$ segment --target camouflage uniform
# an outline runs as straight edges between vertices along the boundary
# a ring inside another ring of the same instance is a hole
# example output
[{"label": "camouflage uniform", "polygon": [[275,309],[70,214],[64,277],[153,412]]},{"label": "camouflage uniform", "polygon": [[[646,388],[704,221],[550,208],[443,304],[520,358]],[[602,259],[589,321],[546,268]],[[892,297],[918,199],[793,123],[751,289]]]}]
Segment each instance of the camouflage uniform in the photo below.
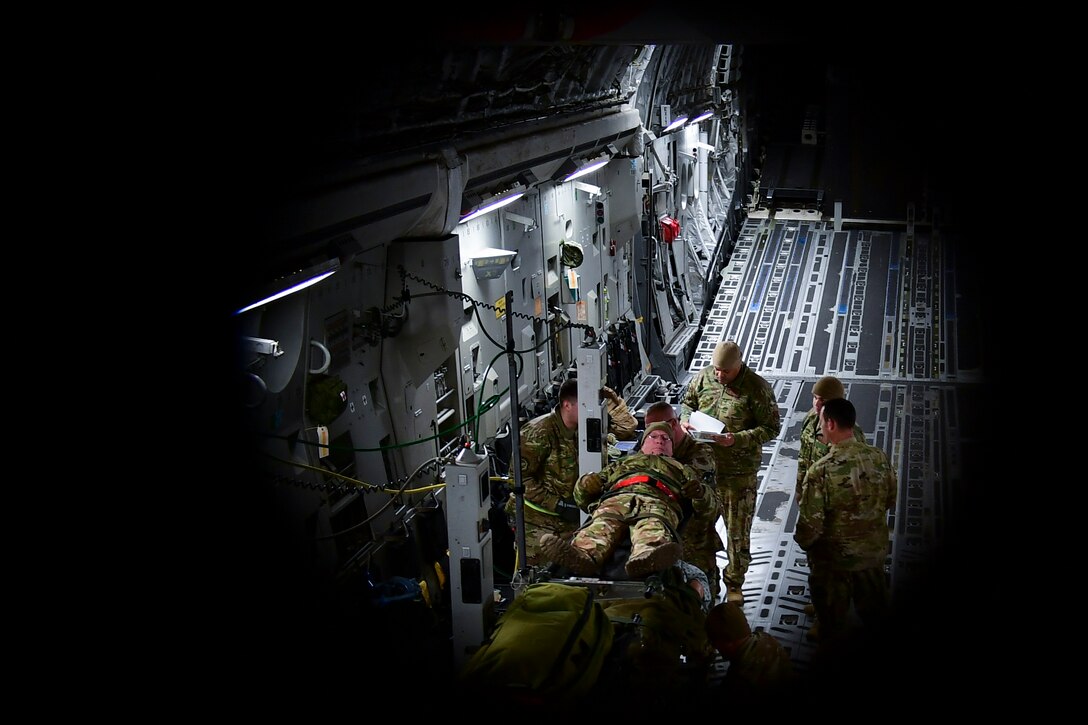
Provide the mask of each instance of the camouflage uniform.
[{"label": "camouflage uniform", "polygon": [[[574,487],[575,502],[586,511],[592,509],[592,519],[573,536],[572,546],[588,556],[600,568],[611,555],[628,529],[630,533],[631,552],[627,562],[645,560],[654,549],[677,541],[676,530],[682,512],[681,497],[691,498],[694,510],[704,511],[715,504],[711,492],[695,469],[684,465],[669,456],[640,453],[631,454],[601,471],[583,475]],[[666,485],[668,493],[648,481],[616,488],[615,484],[644,473]]]},{"label": "camouflage uniform", "polygon": [[[829,452],[830,446],[816,437],[820,432],[819,413],[814,406],[806,415],[802,423],[800,435],[800,450],[798,461],[794,500],[800,502],[804,477],[811,465],[824,456]],[[817,553],[810,552],[808,556],[808,563],[811,577],[811,570],[819,568],[821,562]],[[854,438],[863,443],[867,442],[860,426],[855,423],[854,430]]]},{"label": "camouflage uniform", "polygon": [[[813,407],[806,415],[802,423],[800,435],[800,450],[798,461],[795,494],[795,500],[800,500],[802,482],[809,467],[829,452],[829,445],[818,439],[819,427],[819,413]],[[861,426],[854,424],[854,438],[863,443],[867,442]]]},{"label": "camouflage uniform", "polygon": [[630,411],[624,399],[607,386],[602,389],[606,399],[606,406],[609,422],[609,431],[619,440],[636,440],[638,423]]},{"label": "camouflage uniform", "polygon": [[831,641],[845,630],[851,599],[864,624],[874,623],[885,614],[890,599],[884,565],[889,549],[888,510],[896,507],[897,479],[883,450],[851,438],[830,446],[829,453],[810,467],[803,482],[799,514],[794,539],[811,557],[819,559],[818,569],[810,569],[809,581],[812,600],[820,626],[821,644]]},{"label": "camouflage uniform", "polygon": [[[524,511],[526,560],[527,565],[544,566],[551,562],[542,557],[539,548],[539,538],[545,533],[552,533],[567,542],[580,524],[580,515],[569,521],[563,520],[557,512],[561,499],[570,505],[565,510],[578,515],[573,505],[573,487],[578,474],[577,430],[568,430],[560,417],[559,405],[551,412],[533,419],[520,432],[521,479],[524,486]],[[505,507],[509,522],[516,522],[515,494],[511,493]]]},{"label": "camouflage uniform", "polygon": [[681,523],[679,530],[680,538],[683,545],[685,561],[695,565],[705,573],[710,583],[712,601],[717,601],[721,588],[721,574],[717,565],[716,554],[725,548],[716,527],[718,519],[724,516],[724,509],[715,485],[715,466],[713,452],[709,444],[697,441],[688,434],[678,443],[674,444],[673,458],[683,464],[690,466],[703,476],[703,480],[712,484],[706,488],[713,501],[701,512],[697,511]]},{"label": "camouflage uniform", "polygon": [[713,365],[705,368],[690,382],[682,404],[681,420],[687,422],[693,410],[698,410],[725,423],[723,431],[734,434],[735,444],[728,447],[717,444],[711,445],[715,461],[718,491],[723,502],[728,542],[727,546],[728,564],[724,572],[724,581],[731,591],[740,591],[751,560],[750,535],[758,486],[757,474],[762,460],[762,444],[775,438],[781,431],[780,412],[771,385],[746,365],[741,364],[742,369],[730,384],[724,385],[717,381]]}]

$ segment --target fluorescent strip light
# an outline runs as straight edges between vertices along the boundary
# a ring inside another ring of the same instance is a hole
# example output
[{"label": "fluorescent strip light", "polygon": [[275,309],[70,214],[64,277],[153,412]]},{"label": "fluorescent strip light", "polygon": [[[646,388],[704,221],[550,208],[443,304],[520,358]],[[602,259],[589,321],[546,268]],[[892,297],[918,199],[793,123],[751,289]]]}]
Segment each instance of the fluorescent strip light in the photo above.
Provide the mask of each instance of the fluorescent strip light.
[{"label": "fluorescent strip light", "polygon": [[505,206],[515,201],[525,195],[525,191],[520,191],[516,193],[486,205],[460,219],[459,224],[464,223],[470,220],[478,217]]},{"label": "fluorescent strip light", "polygon": [[672,121],[667,127],[662,130],[662,133],[666,133],[676,129],[688,122],[688,116],[682,116]]},{"label": "fluorescent strip light", "polygon": [[709,110],[698,116],[691,121],[693,123],[697,123],[710,117],[713,116],[713,110]]},{"label": "fluorescent strip light", "polygon": [[[339,267],[339,259],[335,258],[308,270],[292,275],[284,280],[288,287],[236,311],[235,315],[241,314],[287,296],[316,284],[338,271]],[[301,280],[292,284],[295,279]]]},{"label": "fluorescent strip light", "polygon": [[611,159],[607,157],[603,159],[590,164],[570,174],[563,179],[564,182],[570,181],[590,173],[606,165]]}]

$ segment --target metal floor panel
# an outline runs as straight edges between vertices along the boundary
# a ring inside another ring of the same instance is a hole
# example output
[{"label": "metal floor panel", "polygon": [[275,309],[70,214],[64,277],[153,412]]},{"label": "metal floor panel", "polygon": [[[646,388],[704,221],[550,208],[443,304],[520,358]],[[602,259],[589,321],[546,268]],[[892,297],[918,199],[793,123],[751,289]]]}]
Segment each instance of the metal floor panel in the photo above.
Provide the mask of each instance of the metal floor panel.
[{"label": "metal floor panel", "polygon": [[[772,632],[789,651],[799,672],[808,669],[815,649],[805,636],[813,620],[803,612],[809,601],[807,558],[792,538],[797,516],[795,482],[801,421],[811,406],[811,388],[817,378],[831,373],[843,381],[869,442],[884,449],[897,472],[899,489],[887,566],[895,599],[924,571],[944,537],[961,472],[962,411],[979,392],[980,370],[957,368],[958,361],[982,359],[970,331],[974,320],[960,320],[956,304],[965,304],[964,276],[945,242],[925,228],[835,230],[831,223],[790,216],[748,220],[726,269],[723,282],[690,368],[693,373],[708,365],[713,348],[720,340],[733,339],[742,347],[745,361],[772,384],[782,412],[782,434],[765,446],[751,539],[753,559],[744,584],[745,611],[753,628]],[[719,566],[727,564],[724,552],[719,552]],[[725,537],[724,521],[719,520],[719,532]]]}]

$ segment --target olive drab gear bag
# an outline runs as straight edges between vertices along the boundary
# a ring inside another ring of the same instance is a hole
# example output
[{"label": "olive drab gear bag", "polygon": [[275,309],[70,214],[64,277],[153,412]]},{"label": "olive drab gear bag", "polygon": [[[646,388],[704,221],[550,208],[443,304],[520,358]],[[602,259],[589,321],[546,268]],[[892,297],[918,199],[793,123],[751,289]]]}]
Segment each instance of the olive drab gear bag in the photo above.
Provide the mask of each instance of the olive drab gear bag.
[{"label": "olive drab gear bag", "polygon": [[595,684],[613,640],[612,624],[591,590],[583,587],[552,582],[539,582],[530,585],[517,596],[500,618],[488,641],[471,656],[461,673],[462,684],[485,691],[491,696],[503,694],[515,702],[572,701],[587,694]]},{"label": "olive drab gear bag", "polygon": [[561,255],[561,259],[564,266],[574,268],[580,267],[584,260],[584,254],[582,246],[576,242],[563,241],[560,245]]}]

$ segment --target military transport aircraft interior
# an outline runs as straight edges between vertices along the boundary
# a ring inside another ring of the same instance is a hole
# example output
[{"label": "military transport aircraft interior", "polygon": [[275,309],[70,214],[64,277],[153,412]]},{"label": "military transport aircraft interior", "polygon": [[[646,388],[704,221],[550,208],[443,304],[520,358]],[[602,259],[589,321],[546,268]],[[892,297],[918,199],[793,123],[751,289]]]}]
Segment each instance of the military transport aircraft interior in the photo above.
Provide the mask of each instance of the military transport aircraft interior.
[{"label": "military transport aircraft interior", "polygon": [[[989,372],[996,361],[993,262],[978,227],[988,195],[990,130],[976,105],[989,86],[976,54],[952,55],[955,33],[918,19],[848,26],[829,16],[773,19],[724,7],[698,12],[637,2],[622,9],[480,11],[386,21],[352,32],[245,37],[208,84],[210,141],[204,173],[216,259],[228,272],[209,296],[228,361],[223,401],[235,430],[226,466],[209,474],[203,495],[211,522],[194,535],[210,564],[188,591],[202,613],[193,636],[208,662],[208,685],[264,713],[307,702],[314,716],[355,703],[359,717],[467,714],[502,717],[758,712],[787,719],[850,702],[885,715],[924,711],[931,697],[983,698],[960,674],[993,666],[979,592],[994,561],[985,495],[996,407]],[[696,446],[714,461],[698,484],[730,503],[710,514],[707,553],[684,532],[693,503],[659,534],[675,544],[643,559],[644,520],[632,514],[615,563],[587,570],[564,546],[605,504],[578,505],[583,476],[634,466],[658,403],[686,422],[697,405],[724,434],[700,444],[681,427],[669,447]],[[893,503],[874,525],[886,550],[874,567],[891,600],[885,620],[870,619],[862,575],[840,575],[831,593],[820,588],[821,568],[851,571],[850,538],[814,551],[806,541],[815,520],[827,538],[845,519],[832,508],[845,486],[864,499],[872,473],[830,475],[825,499],[816,481],[838,443],[808,461],[805,420],[820,394],[849,400],[866,450],[894,474]],[[782,648],[794,674],[790,685],[746,700],[726,687],[745,671],[706,639],[706,612],[724,602],[738,607],[749,630]],[[708,395],[742,396],[756,377],[767,384],[762,440],[741,412],[715,419]],[[669,602],[694,618],[688,630],[648,608]],[[831,602],[845,601],[839,645],[833,648]],[[542,610],[574,597],[586,618]],[[741,382],[715,383],[716,368],[741,371]],[[558,544],[539,534],[553,529],[568,536]]]}]

